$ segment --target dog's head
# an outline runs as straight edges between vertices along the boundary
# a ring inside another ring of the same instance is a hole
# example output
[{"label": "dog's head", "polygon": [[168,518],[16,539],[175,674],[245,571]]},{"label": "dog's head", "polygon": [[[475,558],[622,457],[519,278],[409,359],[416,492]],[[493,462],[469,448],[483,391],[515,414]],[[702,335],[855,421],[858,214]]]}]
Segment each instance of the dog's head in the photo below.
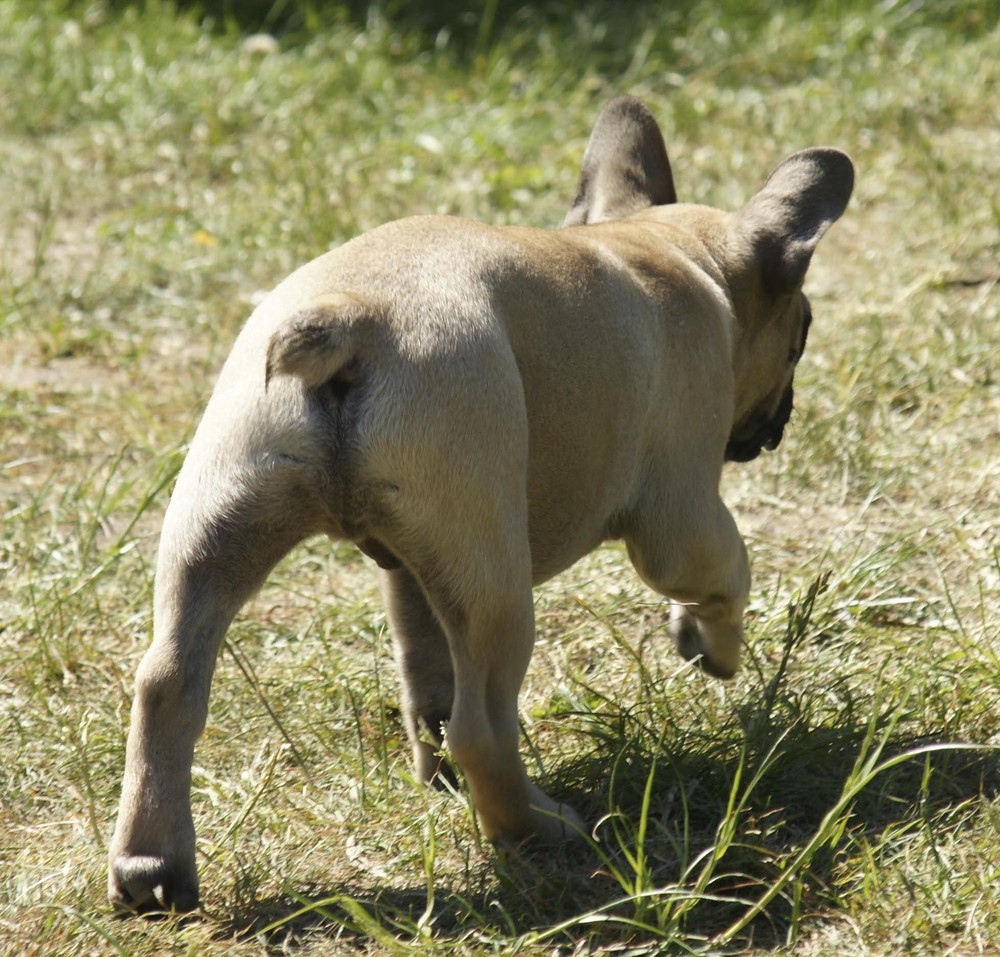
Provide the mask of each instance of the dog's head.
[{"label": "dog's head", "polygon": [[789,324],[799,329],[798,343],[789,347],[787,363],[787,374],[779,379],[786,383],[775,403],[775,396],[779,390],[775,390],[743,419],[735,422],[725,449],[725,461],[748,462],[757,457],[762,450],[775,450],[779,444],[793,409],[793,380],[795,368],[803,353],[812,316],[810,304],[806,296],[802,293],[796,311],[798,316]]},{"label": "dog's head", "polygon": [[843,152],[822,147],[797,153],[782,162],[741,212],[732,215],[702,206],[678,204],[663,137],[653,116],[639,100],[626,96],[611,101],[600,114],[587,145],[577,194],[565,218],[564,227],[637,217],[671,224],[694,239],[693,243],[681,242],[687,255],[703,260],[702,267],[722,280],[733,312],[732,342],[735,395],[732,425],[725,452],[726,461],[746,462],[778,446],[792,411],[794,369],[802,356],[811,319],[811,309],[802,287],[814,249],[827,229],[844,211],[853,187],[853,164]]},{"label": "dog's head", "polygon": [[763,187],[729,223],[720,259],[727,282],[735,319],[733,351],[736,394],[733,425],[725,451],[727,461],[746,462],[779,445],[793,408],[793,376],[804,349],[812,317],[810,304],[802,289],[812,254],[827,229],[842,215],[853,189],[854,169],[847,155],[832,148],[815,148],[793,154],[775,169]]}]

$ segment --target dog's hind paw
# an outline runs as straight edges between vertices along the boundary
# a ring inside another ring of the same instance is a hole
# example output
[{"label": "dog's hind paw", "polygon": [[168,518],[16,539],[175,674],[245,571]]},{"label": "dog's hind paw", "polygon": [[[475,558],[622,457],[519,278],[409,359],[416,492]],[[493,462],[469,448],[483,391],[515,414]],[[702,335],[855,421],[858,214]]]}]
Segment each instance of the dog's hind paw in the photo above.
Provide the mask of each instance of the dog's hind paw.
[{"label": "dog's hind paw", "polygon": [[115,910],[121,914],[144,913],[154,911],[177,912],[190,912],[198,906],[199,892],[197,875],[192,869],[176,863],[172,864],[159,856],[118,854],[111,863],[108,882],[108,898]]},{"label": "dog's hind paw", "polygon": [[558,844],[583,840],[590,830],[581,816],[568,804],[553,800],[534,784],[530,784],[530,808],[534,837],[546,844]]}]

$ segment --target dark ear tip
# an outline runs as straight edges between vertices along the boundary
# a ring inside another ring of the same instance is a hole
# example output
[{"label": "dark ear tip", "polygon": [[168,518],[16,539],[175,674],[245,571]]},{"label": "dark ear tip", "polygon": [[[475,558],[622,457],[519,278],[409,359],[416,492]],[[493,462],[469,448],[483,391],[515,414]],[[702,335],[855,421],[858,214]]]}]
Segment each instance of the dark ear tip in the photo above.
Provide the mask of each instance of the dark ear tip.
[{"label": "dark ear tip", "polygon": [[610,100],[601,111],[603,114],[620,113],[636,114],[654,119],[653,114],[642,100],[630,94],[621,94]]},{"label": "dark ear tip", "polygon": [[825,151],[825,170],[831,193],[839,197],[839,208],[837,212],[838,217],[844,213],[854,189],[855,177],[855,167],[850,157],[842,151],[828,147]]},{"label": "dark ear tip", "polygon": [[835,147],[822,146],[808,149],[793,154],[779,166],[775,173],[787,164],[797,161],[809,163],[819,168],[827,185],[843,195],[845,205],[853,190],[855,179],[855,165],[847,153]]},{"label": "dark ear tip", "polygon": [[820,150],[823,156],[825,166],[829,176],[837,178],[849,193],[853,188],[855,177],[855,166],[850,156],[842,150],[832,147],[821,147]]},{"label": "dark ear tip", "polygon": [[605,104],[598,115],[592,131],[592,138],[602,132],[618,129],[639,131],[638,138],[642,140],[650,140],[658,144],[665,155],[666,150],[659,124],[655,116],[642,100],[629,94],[617,96]]}]

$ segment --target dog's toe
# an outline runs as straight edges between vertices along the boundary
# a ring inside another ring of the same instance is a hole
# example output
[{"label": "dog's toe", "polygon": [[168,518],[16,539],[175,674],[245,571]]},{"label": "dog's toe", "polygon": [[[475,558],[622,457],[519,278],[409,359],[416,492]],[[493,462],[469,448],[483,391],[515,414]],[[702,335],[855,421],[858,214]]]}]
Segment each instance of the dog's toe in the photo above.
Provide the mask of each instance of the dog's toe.
[{"label": "dog's toe", "polygon": [[199,895],[197,876],[186,868],[171,864],[162,857],[150,855],[135,855],[119,854],[112,863],[109,876],[108,899],[117,912],[125,914],[158,911],[189,912],[198,907]]},{"label": "dog's toe", "polygon": [[692,661],[703,671],[710,676],[721,679],[731,679],[739,669],[741,636],[738,631],[732,636],[726,636],[727,641],[715,644],[725,644],[725,648],[711,648],[698,621],[693,615],[683,612],[673,618],[670,628],[671,637],[678,651],[685,660]]}]

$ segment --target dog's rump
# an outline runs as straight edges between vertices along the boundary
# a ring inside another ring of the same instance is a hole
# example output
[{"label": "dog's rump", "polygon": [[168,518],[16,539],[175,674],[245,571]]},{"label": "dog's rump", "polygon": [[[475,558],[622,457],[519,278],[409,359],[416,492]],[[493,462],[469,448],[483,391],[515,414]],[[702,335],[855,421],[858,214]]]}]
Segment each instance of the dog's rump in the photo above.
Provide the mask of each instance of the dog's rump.
[{"label": "dog's rump", "polygon": [[[455,218],[417,217],[385,225],[321,257],[297,273],[294,299],[280,286],[259,319],[269,325],[265,377],[273,391],[278,377],[292,377],[329,407],[344,401],[357,415],[343,420],[339,446],[352,463],[353,485],[369,503],[390,488],[398,509],[413,515],[421,503],[404,500],[407,488],[433,489],[442,482],[431,474],[435,467],[453,473],[515,441],[505,431],[516,426],[530,451],[521,480],[531,504],[531,536],[538,577],[548,577],[610,534],[609,519],[639,480],[634,447],[646,438],[650,396],[660,391],[663,316],[638,278],[620,260],[574,230],[555,233],[516,228],[497,228]],[[671,416],[670,409],[656,409],[656,420]]]}]

